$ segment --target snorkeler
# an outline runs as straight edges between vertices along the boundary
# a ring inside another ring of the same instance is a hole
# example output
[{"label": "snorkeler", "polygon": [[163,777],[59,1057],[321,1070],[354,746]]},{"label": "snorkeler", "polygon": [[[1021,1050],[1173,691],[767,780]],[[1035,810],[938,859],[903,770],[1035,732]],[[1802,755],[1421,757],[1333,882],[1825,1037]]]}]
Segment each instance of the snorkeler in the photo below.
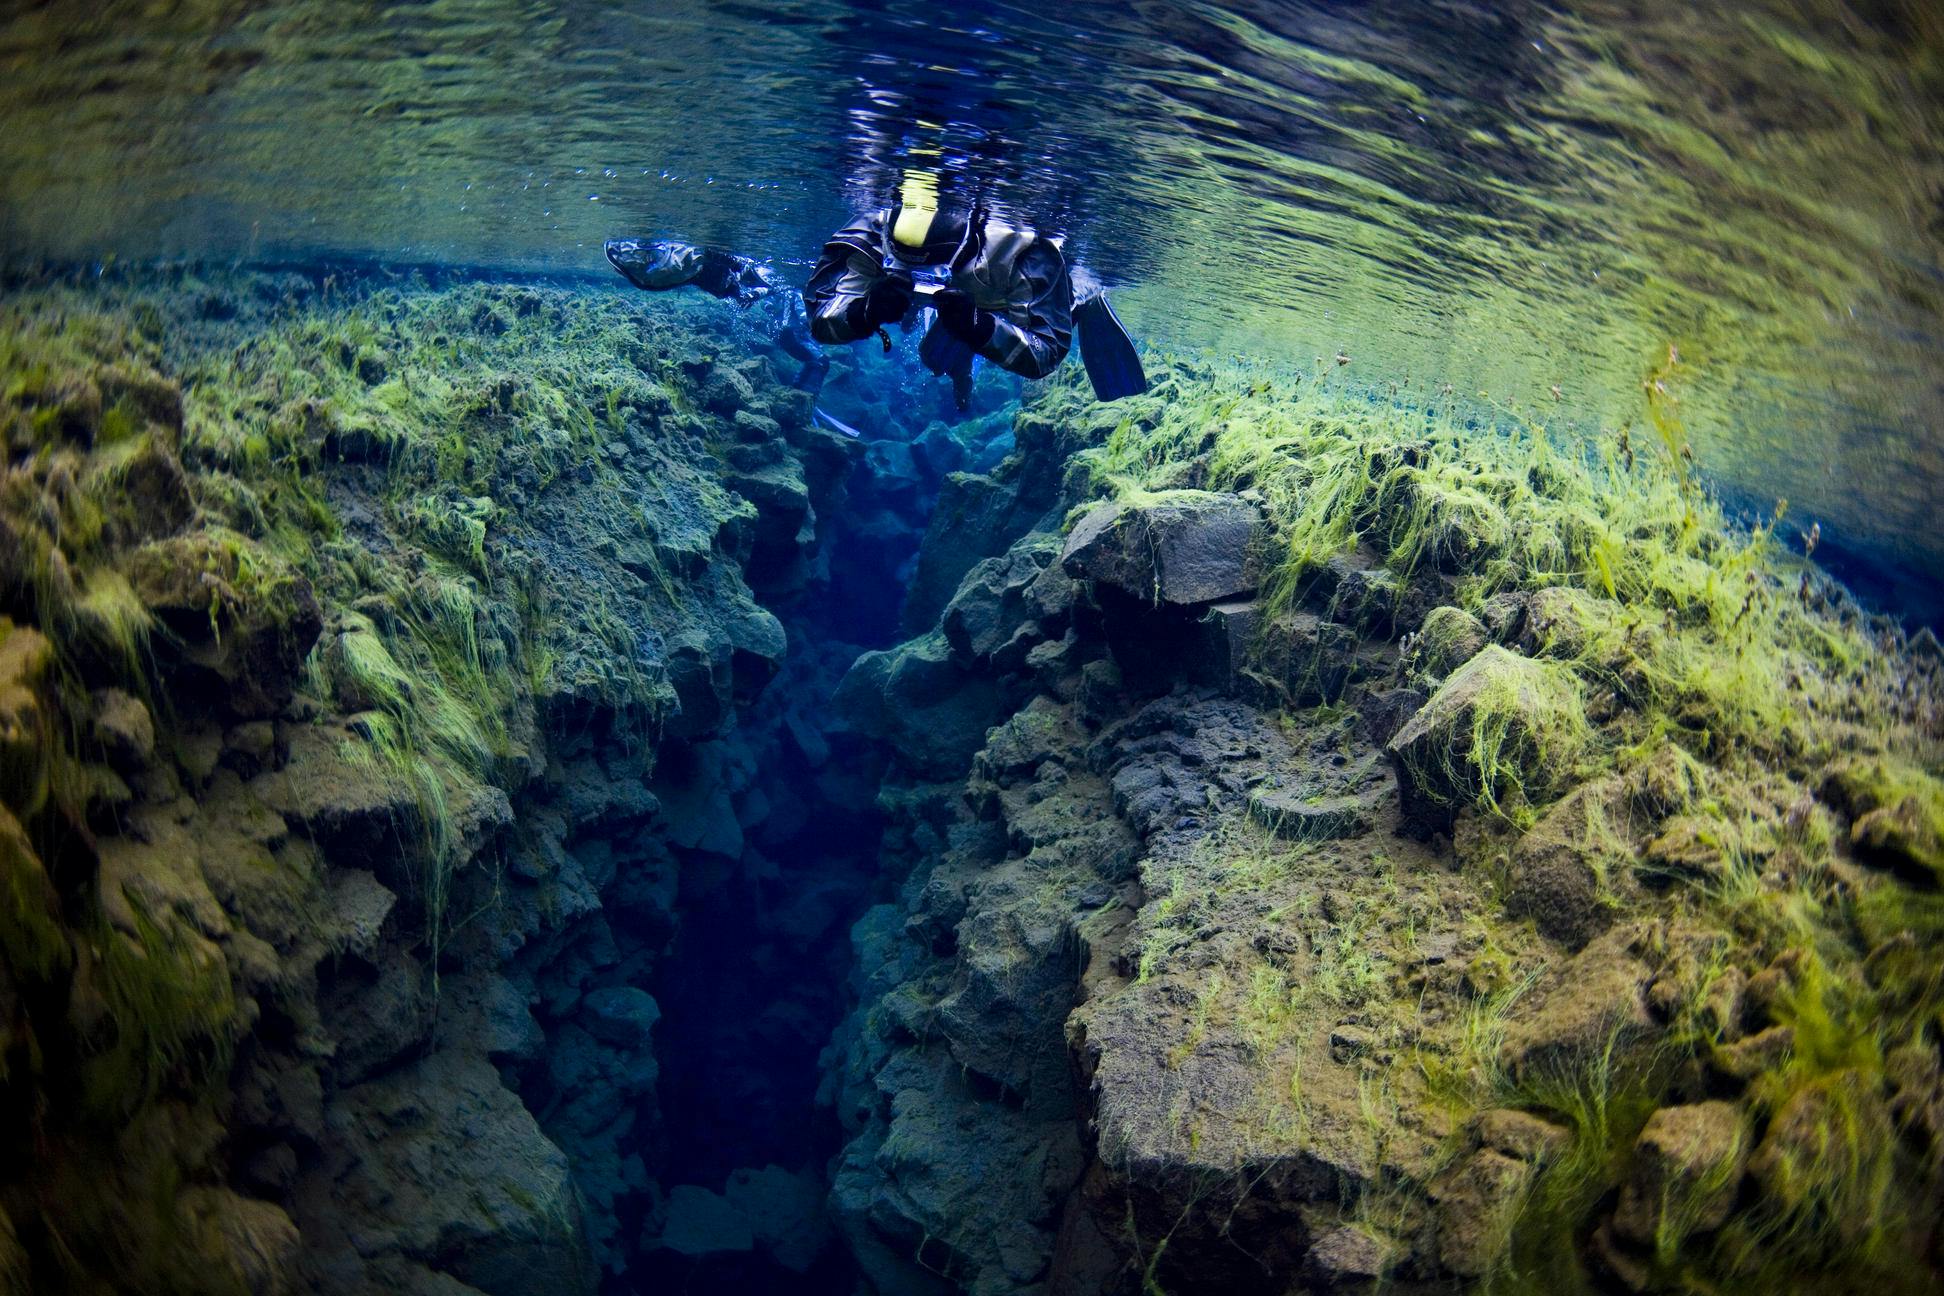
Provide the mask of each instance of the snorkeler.
[{"label": "snorkeler", "polygon": [[804,294],[813,338],[827,344],[853,343],[881,332],[886,325],[905,320],[917,303],[935,312],[920,345],[920,360],[935,374],[949,375],[961,411],[969,404],[974,358],[979,355],[1029,380],[1047,376],[1065,359],[1077,323],[1082,357],[1098,398],[1105,401],[1147,390],[1138,354],[1099,286],[1088,280],[1078,298],[1058,241],[993,219],[976,207],[940,200],[934,176],[908,176],[897,205],[862,217],[830,237]]},{"label": "snorkeler", "polygon": [[[745,257],[671,240],[616,239],[605,242],[604,249],[608,261],[637,288],[656,292],[691,286],[744,308],[773,297],[781,303],[782,318],[773,340],[787,354],[803,364],[792,385],[816,396],[821,389],[831,363],[813,339],[800,294],[767,265]],[[818,423],[856,439],[860,432],[816,409]]]}]

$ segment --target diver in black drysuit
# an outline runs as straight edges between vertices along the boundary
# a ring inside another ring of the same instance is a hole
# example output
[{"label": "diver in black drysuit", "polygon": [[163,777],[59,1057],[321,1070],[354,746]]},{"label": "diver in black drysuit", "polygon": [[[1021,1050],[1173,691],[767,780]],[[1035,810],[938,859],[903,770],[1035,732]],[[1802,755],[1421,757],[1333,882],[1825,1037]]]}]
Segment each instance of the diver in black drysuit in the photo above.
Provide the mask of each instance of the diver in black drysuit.
[{"label": "diver in black drysuit", "polygon": [[881,332],[886,325],[904,321],[917,304],[935,312],[920,346],[920,359],[933,373],[950,375],[960,410],[969,404],[974,358],[980,356],[1030,380],[1046,377],[1063,361],[1079,324],[1082,355],[1099,400],[1109,400],[1147,390],[1139,358],[1099,285],[1086,276],[1078,293],[1057,240],[988,217],[978,209],[936,200],[921,189],[894,206],[864,216],[830,236],[804,293],[812,338],[827,344],[849,344]]},{"label": "diver in black drysuit", "polygon": [[[745,308],[772,297],[781,303],[782,319],[772,339],[783,351],[803,365],[792,385],[815,396],[821,389],[831,362],[818,346],[807,323],[801,295],[768,266],[746,257],[669,240],[607,240],[604,250],[609,263],[639,289],[662,292],[687,285]],[[858,435],[845,427],[846,435]]]}]

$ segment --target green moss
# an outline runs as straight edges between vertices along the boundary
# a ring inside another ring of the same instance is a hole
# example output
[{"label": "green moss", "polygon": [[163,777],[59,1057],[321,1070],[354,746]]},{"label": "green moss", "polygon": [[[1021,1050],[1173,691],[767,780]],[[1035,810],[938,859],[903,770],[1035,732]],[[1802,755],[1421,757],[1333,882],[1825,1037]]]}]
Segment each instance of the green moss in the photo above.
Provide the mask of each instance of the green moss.
[{"label": "green moss", "polygon": [[87,943],[94,967],[90,979],[104,1009],[98,1037],[93,1040],[82,1067],[81,1107],[95,1119],[111,1123],[145,1106],[167,1089],[195,1096],[227,1069],[237,1011],[227,968],[217,948],[180,928],[174,918],[156,919],[135,907],[135,932],[126,934],[100,923]]}]

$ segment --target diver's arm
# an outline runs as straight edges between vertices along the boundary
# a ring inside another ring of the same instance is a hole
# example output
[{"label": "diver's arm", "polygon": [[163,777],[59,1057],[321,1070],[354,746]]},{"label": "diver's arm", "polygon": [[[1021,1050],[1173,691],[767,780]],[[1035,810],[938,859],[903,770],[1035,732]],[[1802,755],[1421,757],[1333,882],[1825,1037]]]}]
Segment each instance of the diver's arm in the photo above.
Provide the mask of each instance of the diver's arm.
[{"label": "diver's arm", "polygon": [[1024,304],[992,313],[992,334],[978,346],[979,354],[1028,380],[1046,377],[1061,363],[1070,348],[1072,333],[1072,289],[1062,255],[1052,242],[1035,234],[1017,254],[1007,259],[1014,282],[1003,293],[1006,299]]},{"label": "diver's arm", "polygon": [[878,251],[884,213],[877,213],[837,232],[824,246],[822,257],[811,276],[804,295],[813,337],[824,344],[845,344],[865,338],[882,325],[902,317],[910,299],[910,281],[897,279],[884,269]]}]

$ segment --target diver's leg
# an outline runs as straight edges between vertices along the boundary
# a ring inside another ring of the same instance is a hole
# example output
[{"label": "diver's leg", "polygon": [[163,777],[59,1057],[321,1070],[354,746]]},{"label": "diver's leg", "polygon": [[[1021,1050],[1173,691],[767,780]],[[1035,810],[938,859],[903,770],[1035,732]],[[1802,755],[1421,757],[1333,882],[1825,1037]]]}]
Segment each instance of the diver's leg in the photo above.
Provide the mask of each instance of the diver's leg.
[{"label": "diver's leg", "polygon": [[797,389],[808,392],[814,397],[819,394],[830,367],[830,361],[828,356],[818,353],[805,360],[797,376],[792,385]]},{"label": "diver's leg", "polygon": [[968,351],[965,356],[963,362],[952,370],[950,374],[955,405],[959,413],[963,414],[969,411],[973,388],[973,368],[976,357]]},{"label": "diver's leg", "polygon": [[811,335],[800,297],[793,295],[786,305],[783,325],[775,341],[785,353],[802,362],[802,366],[793,384],[796,388],[810,392],[813,396],[820,392],[830,365],[829,359]]}]

